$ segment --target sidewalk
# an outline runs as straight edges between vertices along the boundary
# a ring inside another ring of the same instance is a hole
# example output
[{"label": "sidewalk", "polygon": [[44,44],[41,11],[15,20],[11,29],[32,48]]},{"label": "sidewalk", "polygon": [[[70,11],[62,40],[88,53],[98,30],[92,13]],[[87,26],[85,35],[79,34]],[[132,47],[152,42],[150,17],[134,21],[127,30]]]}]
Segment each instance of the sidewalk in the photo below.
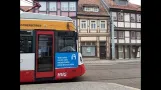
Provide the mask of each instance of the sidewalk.
[{"label": "sidewalk", "polygon": [[20,89],[23,90],[141,90],[136,88],[131,87],[118,84],[114,83],[97,82],[72,82],[70,83],[57,83],[41,84],[25,85],[20,85]]},{"label": "sidewalk", "polygon": [[88,65],[87,64],[93,65],[91,64],[113,64],[127,62],[141,62],[141,60],[139,59],[128,59],[130,60],[126,59],[128,60],[123,59],[123,60],[118,59],[114,60],[99,60],[101,59],[97,60],[89,60],[85,58],[83,59],[84,63],[84,64]]}]

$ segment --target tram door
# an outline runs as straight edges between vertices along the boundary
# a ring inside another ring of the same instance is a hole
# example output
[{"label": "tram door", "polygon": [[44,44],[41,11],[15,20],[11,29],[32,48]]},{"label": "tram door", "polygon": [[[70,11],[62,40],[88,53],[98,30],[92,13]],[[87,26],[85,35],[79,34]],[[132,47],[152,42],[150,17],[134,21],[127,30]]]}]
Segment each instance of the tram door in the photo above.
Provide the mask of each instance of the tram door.
[{"label": "tram door", "polygon": [[54,77],[54,32],[52,31],[37,31],[36,34],[36,78],[50,78]]}]

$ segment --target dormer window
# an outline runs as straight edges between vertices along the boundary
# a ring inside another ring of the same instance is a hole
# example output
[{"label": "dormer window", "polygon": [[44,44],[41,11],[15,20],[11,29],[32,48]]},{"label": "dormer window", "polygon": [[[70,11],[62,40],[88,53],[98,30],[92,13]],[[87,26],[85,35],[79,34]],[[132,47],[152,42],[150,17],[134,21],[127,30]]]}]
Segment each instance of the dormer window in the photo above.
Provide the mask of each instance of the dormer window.
[{"label": "dormer window", "polygon": [[118,5],[127,5],[128,4],[128,0],[114,0],[114,2]]},{"label": "dormer window", "polygon": [[99,8],[97,7],[84,7],[84,11],[91,12],[98,12],[99,10]]}]

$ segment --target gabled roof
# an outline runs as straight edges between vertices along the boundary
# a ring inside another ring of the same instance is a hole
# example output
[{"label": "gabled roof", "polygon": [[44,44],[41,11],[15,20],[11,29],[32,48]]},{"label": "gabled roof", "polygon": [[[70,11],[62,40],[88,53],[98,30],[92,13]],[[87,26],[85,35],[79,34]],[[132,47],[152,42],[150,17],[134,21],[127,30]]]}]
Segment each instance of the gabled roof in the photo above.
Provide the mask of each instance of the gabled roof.
[{"label": "gabled roof", "polygon": [[36,13],[25,12],[21,12],[20,14],[20,18],[23,19],[32,19],[45,20],[57,20],[68,21],[72,21],[72,19],[68,17],[64,16],[59,16],[46,14]]},{"label": "gabled roof", "polygon": [[[26,11],[27,10],[33,7],[31,6],[21,6],[19,7]],[[28,11],[31,12],[33,11]]]},{"label": "gabled roof", "polygon": [[104,0],[106,3],[107,4],[111,7],[110,8],[124,9],[129,10],[141,11],[141,6],[139,5],[133,4],[129,2],[128,1],[128,5],[124,6],[125,5],[118,5],[112,0]]},{"label": "gabled roof", "polygon": [[[100,16],[98,15],[104,16],[108,16],[107,12],[103,6],[101,2],[101,0],[79,0],[78,5],[78,15],[93,15]],[[89,12],[83,11],[83,7],[98,7],[99,8],[99,12]]]}]

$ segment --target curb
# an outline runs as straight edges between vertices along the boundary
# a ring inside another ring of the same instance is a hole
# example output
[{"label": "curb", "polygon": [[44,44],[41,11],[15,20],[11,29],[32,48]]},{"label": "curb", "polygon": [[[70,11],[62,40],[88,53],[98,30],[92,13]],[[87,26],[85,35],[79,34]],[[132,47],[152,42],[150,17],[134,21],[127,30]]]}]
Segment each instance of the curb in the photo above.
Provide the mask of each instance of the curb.
[{"label": "curb", "polygon": [[115,61],[107,60],[101,60],[97,61],[84,61],[84,64],[111,64],[120,63],[133,62],[141,62],[141,60],[127,60],[129,61],[125,60],[119,60]]}]

